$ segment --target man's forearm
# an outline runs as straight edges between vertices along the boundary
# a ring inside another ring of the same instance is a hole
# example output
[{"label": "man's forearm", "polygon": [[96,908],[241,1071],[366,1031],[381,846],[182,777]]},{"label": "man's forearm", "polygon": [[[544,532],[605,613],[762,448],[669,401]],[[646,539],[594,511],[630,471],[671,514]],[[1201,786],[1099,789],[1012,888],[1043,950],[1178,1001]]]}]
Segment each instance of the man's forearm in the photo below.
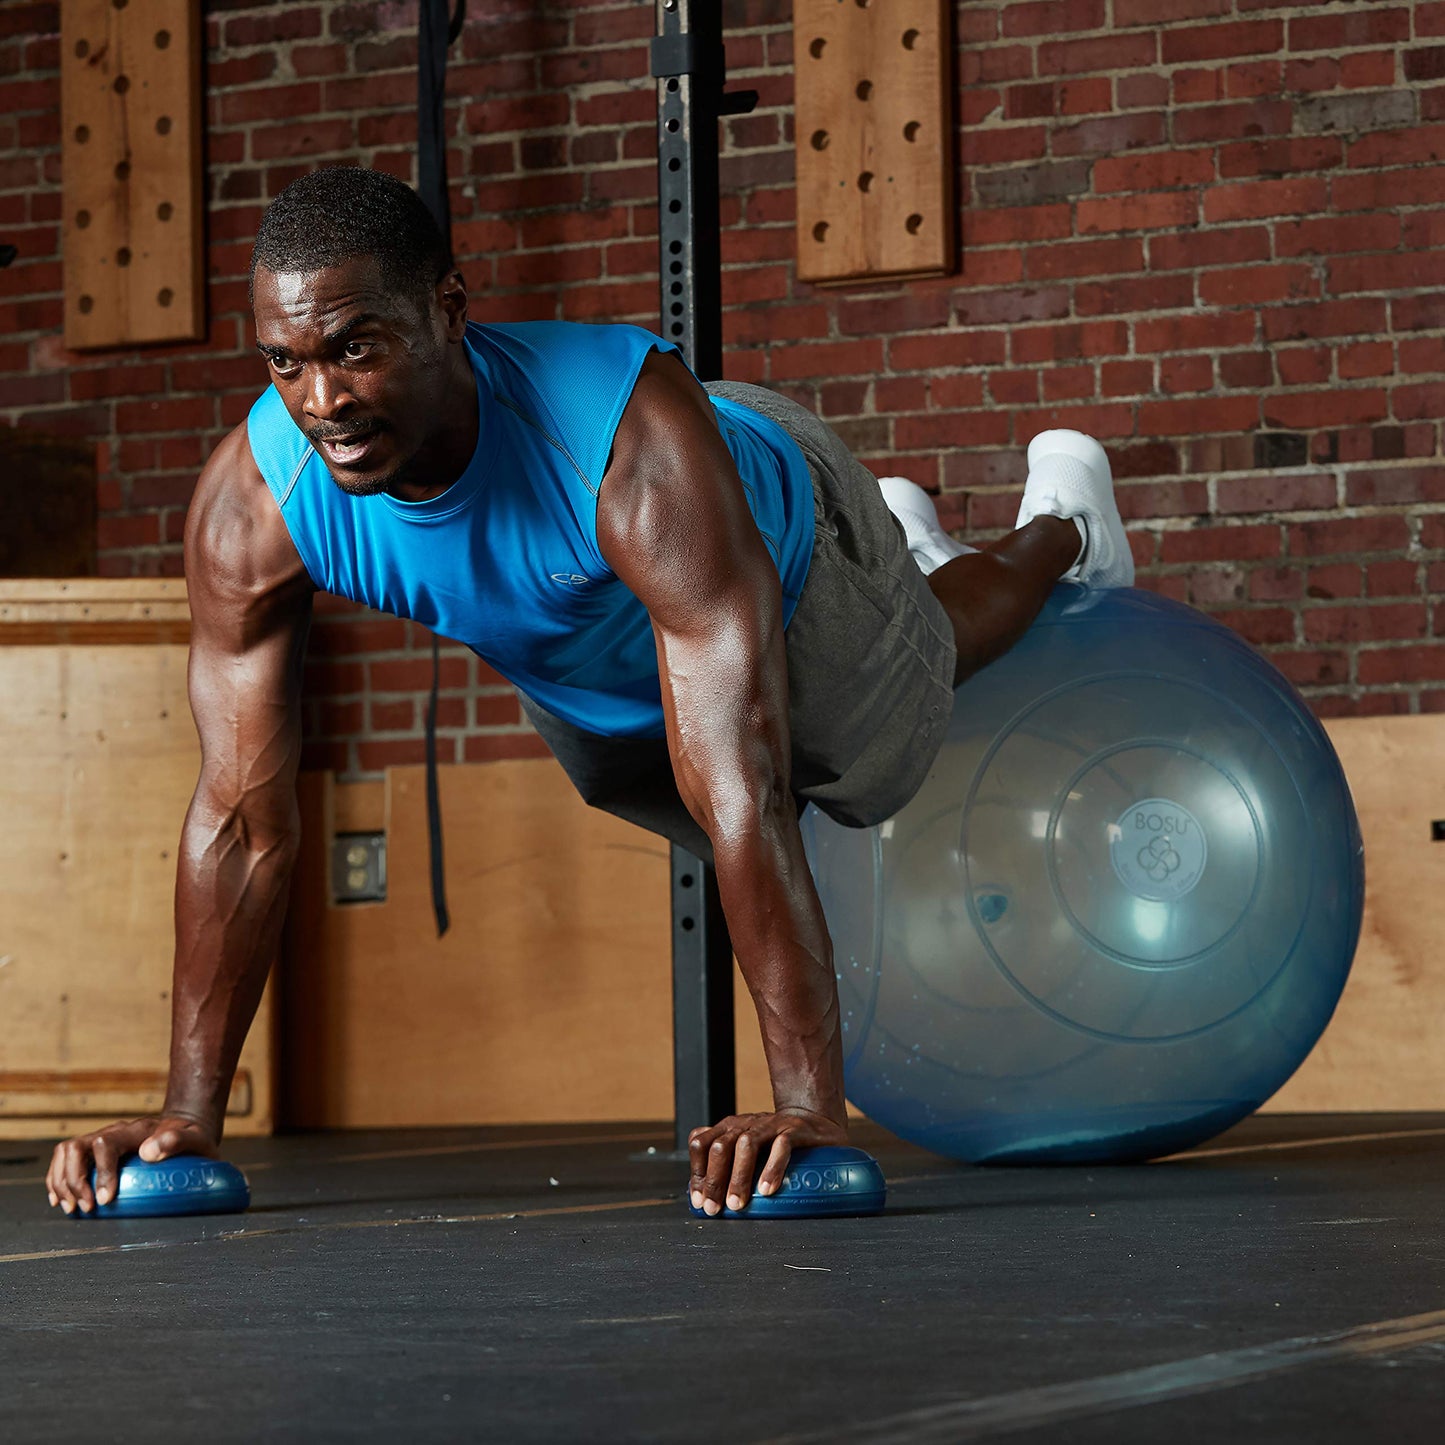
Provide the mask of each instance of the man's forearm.
[{"label": "man's forearm", "polygon": [[842,1059],[836,986],[829,935],[803,850],[790,796],[777,807],[727,829],[717,829],[713,840],[719,887],[734,949],[756,1007],[777,1108],[805,1108],[842,1121],[844,1117]]},{"label": "man's forearm", "polygon": [[229,1092],[241,1049],[259,1003],[269,968],[279,946],[291,874],[299,846],[299,823],[294,814],[294,798],[266,813],[281,822],[261,826],[242,813],[210,807],[198,798],[188,814],[182,836],[176,895],[176,949],[173,991],[171,1057],[166,1112],[191,1117],[207,1125],[219,1138]]}]

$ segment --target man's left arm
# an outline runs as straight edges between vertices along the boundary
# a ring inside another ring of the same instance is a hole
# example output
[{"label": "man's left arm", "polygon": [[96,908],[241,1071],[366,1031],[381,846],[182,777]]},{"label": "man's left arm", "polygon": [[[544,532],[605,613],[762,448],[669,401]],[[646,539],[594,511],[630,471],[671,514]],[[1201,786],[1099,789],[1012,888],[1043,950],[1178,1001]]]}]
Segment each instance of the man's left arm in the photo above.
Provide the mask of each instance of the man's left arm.
[{"label": "man's left arm", "polygon": [[803,851],[790,782],[788,691],[780,585],[706,394],[677,358],[654,352],[644,367],[618,430],[599,497],[598,534],[604,558],[649,610],[657,646],[668,743],[681,798],[712,842],[720,892],[736,956],[757,1009],[774,1095],[774,1113],[735,1115],[692,1133],[690,1147],[693,1199],[712,1212],[747,1203],[760,1157],[768,1157],[758,1189],[775,1192],[794,1146],[847,1142],[841,1047],[830,938]]}]

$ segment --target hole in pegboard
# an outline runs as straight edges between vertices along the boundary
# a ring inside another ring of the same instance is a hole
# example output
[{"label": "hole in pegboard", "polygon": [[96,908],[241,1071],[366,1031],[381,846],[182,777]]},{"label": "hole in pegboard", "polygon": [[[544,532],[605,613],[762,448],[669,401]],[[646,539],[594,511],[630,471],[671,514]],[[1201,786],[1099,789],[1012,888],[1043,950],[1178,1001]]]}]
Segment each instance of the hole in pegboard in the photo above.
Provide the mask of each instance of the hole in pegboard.
[{"label": "hole in pegboard", "polygon": [[859,82],[855,89],[855,93],[858,99],[865,102],[869,101],[874,88],[872,81],[865,79]]},{"label": "hole in pegboard", "polygon": [[812,230],[812,234],[815,241],[821,243],[825,241],[829,227],[829,223],[825,221],[819,221],[814,226]]},{"label": "hole in pegboard", "polygon": [[172,119],[168,116],[162,115],[156,119],[155,127],[157,134],[164,136],[168,135],[172,128]]},{"label": "hole in pegboard", "polygon": [[90,128],[86,125],[82,124],[77,126],[74,132],[74,138],[77,143],[83,144],[88,142],[91,133]]},{"label": "hole in pegboard", "polygon": [[158,292],[157,299],[158,305],[164,308],[169,307],[172,303],[174,298],[174,294],[171,288],[163,288]]},{"label": "hole in pegboard", "polygon": [[120,95],[126,94],[130,87],[130,82],[129,78],[126,74],[122,73],[117,75],[112,83],[112,87],[115,92]]},{"label": "hole in pegboard", "polygon": [[871,190],[872,183],[875,178],[873,173],[865,171],[859,175],[857,182],[858,187],[860,191],[866,194]]},{"label": "hole in pegboard", "polygon": [[158,205],[156,214],[158,219],[163,222],[171,220],[174,213],[174,207],[170,202],[164,201]]},{"label": "hole in pegboard", "polygon": [[902,42],[904,48],[911,51],[915,48],[920,36],[920,32],[914,28],[910,28],[903,33]]},{"label": "hole in pegboard", "polygon": [[809,48],[809,53],[813,58],[818,59],[822,57],[826,48],[826,39],[822,37],[818,37],[811,42]]},{"label": "hole in pegboard", "polygon": [[924,223],[924,218],[921,214],[915,213],[909,216],[905,222],[905,227],[909,235],[917,235]]},{"label": "hole in pegboard", "polygon": [[131,173],[131,167],[129,161],[121,161],[114,167],[114,176],[117,181],[125,182],[129,180]]},{"label": "hole in pegboard", "polygon": [[916,142],[919,133],[921,129],[921,123],[915,121],[911,121],[905,125],[903,132],[904,137],[907,142],[912,143]]},{"label": "hole in pegboard", "polygon": [[1445,819],[1439,819],[1431,821],[1431,842],[1440,842],[1445,841]]},{"label": "hole in pegboard", "polygon": [[78,301],[78,308],[82,314],[89,314],[93,309],[94,305],[94,301],[92,297],[88,295],[81,295]]},{"label": "hole in pegboard", "polygon": [[829,133],[824,129],[817,129],[810,138],[810,144],[815,151],[821,151],[827,148],[830,141]]},{"label": "hole in pegboard", "polygon": [[85,209],[80,209],[75,216],[75,223],[78,229],[87,229],[91,223],[91,213]]},{"label": "hole in pegboard", "polygon": [[132,253],[129,247],[122,247],[117,250],[115,257],[117,266],[122,267],[127,267],[131,264]]},{"label": "hole in pegboard", "polygon": [[162,29],[157,31],[154,37],[154,43],[157,49],[164,50],[169,47],[171,40],[171,36],[168,30]]},{"label": "hole in pegboard", "polygon": [[77,41],[74,47],[74,53],[77,58],[81,59],[85,59],[89,54],[90,49],[88,41],[82,39]]}]

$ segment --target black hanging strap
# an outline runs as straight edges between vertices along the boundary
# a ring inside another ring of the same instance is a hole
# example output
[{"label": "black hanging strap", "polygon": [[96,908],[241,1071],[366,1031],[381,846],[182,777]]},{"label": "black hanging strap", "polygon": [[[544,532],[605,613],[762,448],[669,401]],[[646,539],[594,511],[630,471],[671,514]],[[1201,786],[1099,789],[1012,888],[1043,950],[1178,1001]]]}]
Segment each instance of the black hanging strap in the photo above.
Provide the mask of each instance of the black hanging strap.
[{"label": "black hanging strap", "polygon": [[[446,170],[445,103],[445,76],[448,44],[459,36],[465,17],[465,0],[458,0],[454,14],[450,12],[448,0],[420,0],[418,47],[418,101],[417,114],[418,192],[437,222],[450,253],[451,230]],[[436,730],[438,705],[440,657],[439,638],[432,636],[432,680],[425,727],[426,787],[432,899],[439,938],[450,928],[446,897],[442,818],[440,804]]]}]

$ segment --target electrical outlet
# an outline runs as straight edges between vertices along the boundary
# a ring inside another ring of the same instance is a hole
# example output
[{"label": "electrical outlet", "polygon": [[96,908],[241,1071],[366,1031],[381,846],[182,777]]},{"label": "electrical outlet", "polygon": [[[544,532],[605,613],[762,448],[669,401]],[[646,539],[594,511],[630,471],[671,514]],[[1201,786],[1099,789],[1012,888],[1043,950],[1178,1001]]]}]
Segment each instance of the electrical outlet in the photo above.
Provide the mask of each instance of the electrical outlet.
[{"label": "electrical outlet", "polygon": [[381,832],[336,833],[332,845],[332,899],[335,904],[384,901],[387,895],[386,834]]}]

